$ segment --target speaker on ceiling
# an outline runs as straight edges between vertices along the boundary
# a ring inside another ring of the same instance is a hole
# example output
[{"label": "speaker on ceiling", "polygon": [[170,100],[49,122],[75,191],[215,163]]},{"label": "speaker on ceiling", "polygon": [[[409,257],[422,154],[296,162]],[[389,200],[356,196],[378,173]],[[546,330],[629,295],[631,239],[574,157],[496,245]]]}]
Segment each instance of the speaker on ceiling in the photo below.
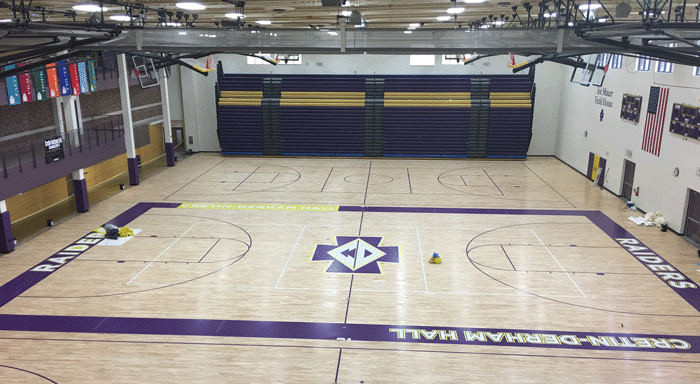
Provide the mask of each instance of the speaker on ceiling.
[{"label": "speaker on ceiling", "polygon": [[355,9],[351,13],[348,19],[348,23],[352,25],[361,25],[362,23],[362,15],[359,11]]},{"label": "speaker on ceiling", "polygon": [[621,18],[628,17],[631,11],[631,7],[629,4],[625,3],[621,3],[616,6],[615,15],[615,17],[619,17]]}]

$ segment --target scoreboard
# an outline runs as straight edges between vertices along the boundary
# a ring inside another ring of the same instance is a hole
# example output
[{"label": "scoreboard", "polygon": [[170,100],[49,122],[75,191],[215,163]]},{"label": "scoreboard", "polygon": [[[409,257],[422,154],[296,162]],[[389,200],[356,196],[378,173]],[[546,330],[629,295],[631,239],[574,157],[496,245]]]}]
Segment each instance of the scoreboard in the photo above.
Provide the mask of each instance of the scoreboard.
[{"label": "scoreboard", "polygon": [[700,122],[698,116],[698,107],[675,103],[674,102],[669,131],[672,132],[696,139],[698,139],[700,134]]},{"label": "scoreboard", "polygon": [[621,113],[620,118],[631,121],[635,123],[639,122],[642,100],[642,96],[631,95],[629,94],[624,94],[622,101]]}]

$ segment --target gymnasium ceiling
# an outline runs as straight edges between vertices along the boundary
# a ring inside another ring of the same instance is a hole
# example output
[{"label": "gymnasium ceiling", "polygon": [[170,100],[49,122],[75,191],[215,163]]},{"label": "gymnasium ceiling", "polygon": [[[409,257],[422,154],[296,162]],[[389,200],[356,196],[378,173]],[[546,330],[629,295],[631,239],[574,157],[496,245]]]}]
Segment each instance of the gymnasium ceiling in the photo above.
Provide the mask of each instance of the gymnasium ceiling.
[{"label": "gymnasium ceiling", "polygon": [[[32,60],[65,51],[69,54],[90,50],[129,52],[161,52],[175,58],[194,57],[220,52],[247,54],[258,52],[294,53],[405,53],[505,54],[512,52],[524,55],[540,55],[542,59],[577,66],[572,60],[581,54],[607,52],[642,55],[686,65],[700,65],[700,23],[696,22],[698,9],[694,4],[683,5],[679,0],[578,0],[545,0],[541,1],[505,0],[454,0],[347,0],[346,6],[323,6],[323,3],[342,0],[210,0],[198,1],[207,8],[200,10],[182,10],[173,2],[156,1],[90,0],[0,0],[0,65]],[[73,9],[74,5],[89,3],[103,5],[105,11],[91,13]],[[438,21],[451,7],[465,8],[445,21]],[[589,4],[599,7],[588,19],[580,7]],[[110,16],[130,14],[133,21],[111,21]],[[241,11],[246,17],[235,22],[224,15]],[[631,11],[624,17],[616,16],[618,9],[628,6]],[[356,15],[343,16],[357,10],[362,16],[360,24]],[[408,30],[416,22],[418,27]]]},{"label": "gymnasium ceiling", "polygon": [[[463,0],[452,1],[448,0],[347,0],[346,6],[322,6],[322,0],[250,0],[244,2],[243,12],[245,16],[244,22],[255,26],[257,21],[268,20],[272,22],[270,27],[277,28],[338,27],[342,11],[359,10],[370,28],[407,28],[412,23],[423,23],[424,28],[454,28],[459,25],[466,26],[470,23],[480,21],[491,16],[501,20],[508,18],[505,26],[509,26],[516,12],[523,21],[527,18],[526,3],[532,6],[531,15],[536,18],[540,10],[539,1],[507,0],[487,0],[481,3],[468,3]],[[126,11],[125,7],[111,3],[144,5],[155,10],[164,9],[175,14],[179,11],[190,15],[189,22],[194,14],[199,15],[193,25],[201,27],[215,27],[214,23],[226,19],[226,14],[236,11],[235,1],[213,0],[197,1],[207,9],[198,11],[186,11],[177,7],[175,1],[142,0],[138,1],[112,1],[105,0],[102,5],[107,8],[105,12],[105,19],[113,15],[124,15]],[[616,21],[641,21],[642,6],[635,0],[614,1],[604,0],[600,2],[610,13]],[[72,6],[89,3],[98,4],[93,0],[56,0],[52,1],[28,0],[24,4],[36,8],[56,11],[72,11]],[[616,6],[621,3],[627,3],[632,7],[628,17],[615,17]],[[438,21],[437,16],[449,16],[447,10],[453,7],[461,7],[465,10],[446,21]],[[2,0],[8,7],[0,8],[0,20],[13,17],[10,9],[12,0]],[[56,14],[47,16],[47,20],[52,22],[71,21],[73,17]],[[688,4],[685,18],[695,22],[697,10]],[[667,18],[670,10],[668,1],[662,1],[655,7],[664,9],[663,18]],[[88,12],[76,11],[76,21],[80,22],[91,17]],[[153,12],[147,12],[147,24],[157,24],[157,15]],[[595,11],[596,18],[610,18],[602,8]],[[554,12],[556,8],[554,1],[546,1],[547,11]],[[41,20],[41,12],[32,11],[34,20]],[[671,4],[673,8],[682,3],[677,1]],[[587,4],[589,1],[578,1],[577,4]],[[19,5],[21,1],[15,0],[15,5]],[[514,13],[513,6],[519,7]],[[598,0],[591,3],[598,4]]]}]

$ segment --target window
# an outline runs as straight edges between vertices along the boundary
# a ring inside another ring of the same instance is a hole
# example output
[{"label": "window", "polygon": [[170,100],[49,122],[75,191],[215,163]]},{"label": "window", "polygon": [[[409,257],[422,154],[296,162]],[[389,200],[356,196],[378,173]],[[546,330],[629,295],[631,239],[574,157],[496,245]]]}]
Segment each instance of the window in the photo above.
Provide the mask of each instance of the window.
[{"label": "window", "polygon": [[696,76],[700,76],[700,67],[694,67],[694,75]]},{"label": "window", "polygon": [[610,53],[603,53],[598,56],[598,64],[597,62],[598,67],[602,67],[606,66],[609,63],[611,55]]},{"label": "window", "polygon": [[640,71],[650,71],[651,65],[651,58],[644,56],[639,56],[637,60],[637,70]]},{"label": "window", "polygon": [[672,73],[673,71],[673,63],[668,62],[664,61],[658,61],[656,71],[660,73]]},{"label": "window", "polygon": [[611,60],[611,62],[610,67],[613,69],[621,69],[622,67],[623,56],[621,55],[613,54]]},{"label": "window", "polygon": [[414,66],[434,66],[435,64],[435,55],[410,55],[409,64],[409,65]]},{"label": "window", "polygon": [[462,61],[470,59],[473,56],[470,54],[463,55],[459,54],[461,55],[443,55],[442,58],[442,64],[445,65],[453,65],[462,64]]},{"label": "window", "polygon": [[[258,54],[258,56],[263,56],[271,60],[279,60],[278,65],[301,65],[302,61],[302,57],[301,54],[271,54],[266,53],[262,54]],[[252,65],[271,65],[271,64],[257,57],[247,56],[247,64]]]}]

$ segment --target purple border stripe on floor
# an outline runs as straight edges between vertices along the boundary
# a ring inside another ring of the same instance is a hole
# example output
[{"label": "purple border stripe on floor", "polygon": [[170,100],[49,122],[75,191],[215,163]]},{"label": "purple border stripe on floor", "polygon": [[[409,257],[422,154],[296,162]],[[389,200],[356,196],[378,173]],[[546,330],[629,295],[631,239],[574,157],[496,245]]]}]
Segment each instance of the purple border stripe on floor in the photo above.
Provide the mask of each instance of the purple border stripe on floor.
[{"label": "purple border stripe on floor", "polygon": [[10,331],[58,332],[107,334],[238,337],[313,340],[329,340],[441,344],[460,345],[476,345],[570,349],[661,352],[690,353],[700,353],[700,336],[658,335],[543,331],[531,330],[447,327],[433,328],[421,326],[292,322],[150,318],[45,316],[31,315],[0,315],[0,330]]},{"label": "purple border stripe on floor", "polygon": [[[98,243],[104,236],[93,233],[89,233],[84,236],[43,261],[0,287],[0,308],[23,293]],[[140,216],[152,208],[177,208],[181,203],[139,203],[132,207],[108,222],[119,227],[124,226]]]},{"label": "purple border stripe on floor", "polygon": [[[637,335],[623,334],[597,334],[593,333],[460,328],[429,329],[416,327],[379,325],[220,320],[123,318],[14,315],[0,315],[0,330],[93,333],[243,337],[294,339],[371,341],[544,347],[551,348],[653,351],[699,353],[700,336]],[[460,214],[576,216],[584,216],[643,264],[696,309],[700,311],[700,296],[697,285],[607,216],[598,211],[502,209],[420,208],[341,206],[338,211],[355,212],[431,213]],[[100,236],[90,233],[4,285],[0,289],[0,307],[10,301],[99,242]],[[118,226],[124,226],[152,208],[177,208],[180,203],[139,203],[108,222]]]}]

